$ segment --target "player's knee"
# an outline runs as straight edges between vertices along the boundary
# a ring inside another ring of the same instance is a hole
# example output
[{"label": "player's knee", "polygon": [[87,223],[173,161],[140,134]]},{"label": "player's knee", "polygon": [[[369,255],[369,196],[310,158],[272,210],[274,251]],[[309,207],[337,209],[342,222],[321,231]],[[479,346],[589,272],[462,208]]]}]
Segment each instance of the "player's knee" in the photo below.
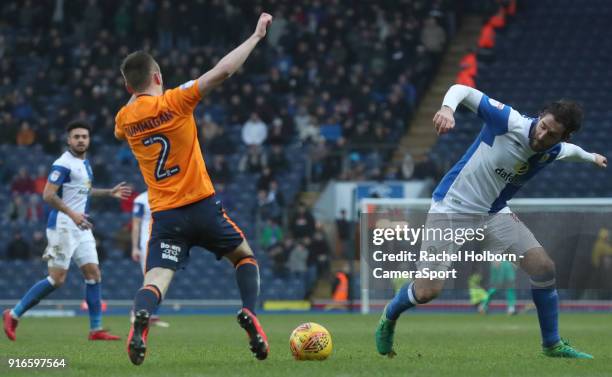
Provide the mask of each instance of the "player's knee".
[{"label": "player's knee", "polygon": [[56,288],[58,288],[64,285],[66,278],[67,274],[63,273],[52,273],[47,278],[50,283]]},{"label": "player's knee", "polygon": [[245,239],[235,250],[225,255],[225,258],[229,260],[234,266],[242,260],[246,258],[250,258],[255,259],[254,254],[247,241]]},{"label": "player's knee", "polygon": [[527,255],[527,260],[523,267],[526,272],[531,276],[555,276],[556,270],[554,262],[543,249],[539,249],[531,255]]},{"label": "player's knee", "polygon": [[435,287],[421,287],[415,286],[415,295],[416,300],[420,303],[426,303],[431,301],[437,297],[440,293],[441,292],[441,288]]},{"label": "player's knee", "polygon": [[81,267],[82,273],[85,280],[99,282],[101,281],[101,273],[98,265],[96,264],[91,263],[85,265]]}]

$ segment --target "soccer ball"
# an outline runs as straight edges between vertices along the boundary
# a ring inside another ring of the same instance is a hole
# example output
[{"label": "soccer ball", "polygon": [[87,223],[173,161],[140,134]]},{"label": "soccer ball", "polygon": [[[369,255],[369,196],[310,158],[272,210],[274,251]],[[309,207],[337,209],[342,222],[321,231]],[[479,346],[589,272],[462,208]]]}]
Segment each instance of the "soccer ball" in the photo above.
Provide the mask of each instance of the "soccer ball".
[{"label": "soccer ball", "polygon": [[300,325],[294,329],[290,336],[290,347],[293,357],[297,360],[324,360],[332,353],[332,341],[331,336],[328,330],[317,323],[309,322]]}]

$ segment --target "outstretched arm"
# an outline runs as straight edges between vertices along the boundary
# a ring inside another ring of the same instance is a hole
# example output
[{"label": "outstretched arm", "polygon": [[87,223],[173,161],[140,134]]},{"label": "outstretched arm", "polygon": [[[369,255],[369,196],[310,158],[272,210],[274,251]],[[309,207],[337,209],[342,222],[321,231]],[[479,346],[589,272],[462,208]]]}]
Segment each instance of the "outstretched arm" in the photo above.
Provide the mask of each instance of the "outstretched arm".
[{"label": "outstretched arm", "polygon": [[132,192],[132,188],[123,181],[112,188],[108,189],[92,188],[91,193],[92,196],[110,196],[119,199],[127,199]]},{"label": "outstretched arm", "polygon": [[220,60],[215,67],[198,78],[198,90],[202,97],[209,93],[213,89],[221,84],[235,73],[244,63],[259,41],[265,37],[268,27],[272,21],[272,16],[266,13],[262,13],[258,21],[255,32],[244,42]]},{"label": "outstretched arm", "polygon": [[586,151],[580,147],[574,144],[564,142],[562,145],[561,150],[557,158],[559,160],[573,162],[587,162],[592,163],[596,165],[601,168],[607,168],[607,159],[606,157],[596,153],[590,153]]},{"label": "outstretched arm", "polygon": [[434,127],[438,135],[444,134],[453,129],[455,124],[454,113],[458,105],[461,104],[465,106],[474,112],[477,112],[479,104],[483,96],[483,93],[476,89],[462,85],[456,84],[451,86],[445,95],[441,109],[436,113],[433,119]]}]

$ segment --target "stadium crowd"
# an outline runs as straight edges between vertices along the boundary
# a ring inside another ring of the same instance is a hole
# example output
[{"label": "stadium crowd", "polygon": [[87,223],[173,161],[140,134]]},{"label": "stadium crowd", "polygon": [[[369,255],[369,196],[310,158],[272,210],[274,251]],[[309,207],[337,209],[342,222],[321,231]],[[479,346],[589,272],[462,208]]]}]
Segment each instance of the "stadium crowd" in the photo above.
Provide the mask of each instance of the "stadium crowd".
[{"label": "stadium crowd", "polygon": [[[259,224],[259,245],[268,250],[280,275],[287,271],[307,275],[308,266],[318,265],[324,271],[333,252],[308,210],[279,189],[279,175],[295,168],[287,157],[288,144],[310,159],[309,170],[302,175],[317,183],[334,179],[403,179],[401,167],[387,164],[395,141],[405,132],[411,114],[436,69],[441,54],[456,25],[457,2],[442,0],[404,0],[364,2],[305,0],[298,4],[288,1],[227,2],[218,0],[164,1],[143,0],[31,1],[7,1],[0,6],[0,143],[27,148],[54,158],[63,151],[63,125],[76,118],[87,119],[94,127],[90,152],[97,187],[114,183],[114,163],[134,168],[134,181],[141,182],[130,150],[113,138],[114,114],[128,98],[118,66],[127,53],[140,48],[150,51],[160,63],[166,87],[173,87],[201,75],[246,36],[261,10],[274,14],[274,21],[264,44],[254,51],[242,72],[203,101],[195,115],[209,170],[219,195],[228,203],[234,199],[223,191],[237,173],[250,173],[257,177],[255,214]],[[7,166],[5,156],[0,155],[0,177],[10,185],[10,201],[3,207],[3,222],[37,222],[43,231],[47,209],[39,196],[46,180],[48,165]],[[240,127],[240,141],[230,137],[227,129]],[[25,241],[16,234],[13,243],[30,243],[30,236]],[[121,204],[124,212],[130,212],[130,202]],[[295,214],[287,215],[288,208],[298,208]],[[19,255],[40,255],[37,245],[34,252]],[[113,150],[114,156],[96,154]]]}]

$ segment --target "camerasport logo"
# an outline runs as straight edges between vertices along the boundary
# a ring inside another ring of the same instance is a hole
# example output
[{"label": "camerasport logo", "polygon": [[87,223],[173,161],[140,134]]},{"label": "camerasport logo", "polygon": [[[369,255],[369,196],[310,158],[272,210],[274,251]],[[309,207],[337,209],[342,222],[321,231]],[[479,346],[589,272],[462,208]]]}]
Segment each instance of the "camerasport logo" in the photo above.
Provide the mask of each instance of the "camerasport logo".
[{"label": "camerasport logo", "polygon": [[161,242],[160,247],[161,247],[162,255],[161,254],[162,259],[166,259],[171,260],[175,262],[178,262],[178,255],[179,255],[181,251],[181,247],[176,245],[171,245],[164,242]]}]

